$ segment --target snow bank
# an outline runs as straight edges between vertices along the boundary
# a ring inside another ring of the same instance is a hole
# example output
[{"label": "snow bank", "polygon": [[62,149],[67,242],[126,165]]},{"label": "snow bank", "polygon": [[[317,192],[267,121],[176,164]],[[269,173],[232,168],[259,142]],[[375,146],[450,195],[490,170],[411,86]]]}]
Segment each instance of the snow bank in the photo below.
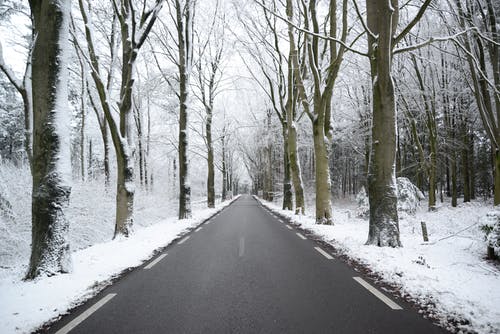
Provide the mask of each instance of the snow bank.
[{"label": "snow bank", "polygon": [[73,272],[69,274],[63,274],[51,277],[45,277],[29,282],[23,282],[20,275],[7,276],[0,279],[0,298],[2,305],[0,309],[0,327],[3,333],[29,333],[51,319],[55,319],[77,305],[92,297],[110,283],[112,279],[128,268],[138,266],[151,258],[157,249],[168,245],[175,239],[201,223],[232,202],[228,201],[218,205],[215,209],[207,209],[199,210],[194,213],[193,218],[180,221],[173,217],[147,227],[136,227],[136,231],[128,238],[122,238],[97,244],[87,248],[76,251],[72,254],[73,264]]},{"label": "snow bank", "polygon": [[[364,245],[368,234],[368,220],[356,218],[356,209],[334,206],[333,213],[335,226],[316,225],[314,216],[296,216],[291,212],[283,210],[275,204],[261,201],[266,207],[290,219],[303,228],[312,232],[345,254],[368,267],[385,281],[400,288],[401,293],[416,302],[431,315],[438,318],[443,326],[454,331],[468,331],[482,333],[500,333],[500,268],[485,259],[485,250],[484,234],[479,228],[484,216],[491,210],[491,206],[480,202],[465,203],[456,208],[443,206],[434,212],[428,212],[423,208],[418,209],[415,216],[411,215],[401,214],[400,221],[401,239],[404,247],[396,249]],[[421,221],[426,221],[430,242],[423,243],[420,224]],[[468,324],[456,324],[461,321]]]}]

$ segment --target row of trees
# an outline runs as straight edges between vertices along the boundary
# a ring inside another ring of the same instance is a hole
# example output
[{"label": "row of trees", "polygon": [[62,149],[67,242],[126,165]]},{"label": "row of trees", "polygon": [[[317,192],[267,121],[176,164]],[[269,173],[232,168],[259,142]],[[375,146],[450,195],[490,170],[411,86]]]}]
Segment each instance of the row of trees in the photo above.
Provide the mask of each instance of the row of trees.
[{"label": "row of trees", "polygon": [[[178,219],[191,218],[191,187],[188,179],[190,155],[197,154],[207,160],[207,206],[215,206],[215,169],[222,171],[222,197],[224,201],[238,187],[239,181],[233,164],[232,147],[228,145],[228,137],[233,130],[230,125],[224,125],[220,137],[214,138],[213,123],[216,97],[221,88],[222,65],[225,55],[224,33],[225,19],[219,12],[219,3],[210,9],[210,27],[208,31],[195,27],[195,10],[197,5],[195,0],[115,1],[104,3],[80,0],[74,4],[65,0],[30,1],[30,19],[32,30],[24,74],[21,80],[4,57],[0,43],[0,68],[9,82],[2,81],[3,94],[16,104],[13,87],[22,98],[24,112],[22,116],[24,136],[15,140],[9,139],[12,147],[3,156],[14,157],[13,146],[23,142],[25,156],[31,170],[33,182],[32,201],[32,250],[27,279],[69,271],[69,246],[66,236],[69,224],[63,212],[68,205],[71,189],[72,159],[78,162],[79,176],[84,182],[93,163],[92,142],[85,139],[86,125],[94,113],[102,139],[103,164],[93,167],[102,170],[106,187],[110,184],[112,175],[116,174],[116,190],[115,237],[130,235],[133,225],[136,178],[145,188],[153,184],[153,174],[150,169],[151,129],[154,94],[158,91],[169,91],[167,110],[177,106],[176,118],[178,138],[172,144],[178,155],[172,160],[173,177],[177,178],[179,199]],[[24,6],[15,2],[8,2],[2,5],[2,13],[7,19],[11,14],[24,11]],[[188,136],[189,131],[199,134],[204,143],[204,148],[190,147]],[[72,120],[76,120],[78,129],[77,139],[72,145],[70,132]],[[222,148],[221,158],[215,156],[214,141]],[[67,99],[78,112],[72,117]],[[190,115],[200,115],[200,122],[190,121]],[[11,117],[4,117],[10,122],[18,127],[20,123]],[[110,161],[114,155],[116,162]]]},{"label": "row of trees", "polygon": [[[290,0],[285,3],[257,0],[254,9],[259,15],[249,12],[240,19],[248,38],[242,40],[254,60],[245,64],[268,97],[269,105],[282,129],[282,143],[272,146],[264,140],[256,143],[258,149],[247,155],[253,167],[249,169],[266,198],[272,198],[266,193],[276,191],[277,177],[283,177],[283,209],[291,209],[290,174],[294,191],[296,213],[303,211],[304,172],[300,173],[301,158],[297,158],[298,152],[310,156],[308,148],[313,148],[313,166],[315,173],[316,219],[318,223],[331,224],[331,194],[354,194],[363,186],[367,186],[370,200],[370,230],[367,244],[400,247],[395,177],[407,176],[428,193],[428,209],[433,210],[439,197],[450,196],[454,207],[460,195],[468,202],[479,193],[486,197],[493,193],[495,205],[499,204],[497,183],[499,178],[497,141],[499,88],[497,14],[500,9],[493,1],[418,1],[401,4],[396,1],[368,1],[364,4],[355,1],[297,2]],[[278,162],[273,156],[283,160],[281,169],[265,167]],[[250,50],[254,40],[260,41],[258,51]],[[267,134],[275,137],[274,129],[268,129]],[[305,119],[309,117],[311,126],[306,124]],[[299,130],[306,126],[311,130]]]}]

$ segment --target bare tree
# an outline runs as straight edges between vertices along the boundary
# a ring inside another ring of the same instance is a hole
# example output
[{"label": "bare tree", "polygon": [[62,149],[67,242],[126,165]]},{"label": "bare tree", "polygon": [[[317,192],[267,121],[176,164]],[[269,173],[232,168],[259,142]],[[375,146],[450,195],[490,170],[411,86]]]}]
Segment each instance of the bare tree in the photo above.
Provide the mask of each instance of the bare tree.
[{"label": "bare tree", "polygon": [[24,148],[26,152],[27,158],[31,171],[33,171],[33,166],[32,162],[33,158],[32,150],[33,122],[33,112],[32,89],[31,77],[32,67],[32,60],[33,36],[29,48],[23,78],[19,79],[11,68],[5,62],[3,55],[3,49],[1,41],[0,44],[0,71],[2,71],[21,96],[23,101],[24,115]]},{"label": "bare tree", "polygon": [[396,162],[396,114],[393,77],[391,73],[394,51],[394,46],[406,36],[420,19],[431,1],[426,0],[410,23],[396,36],[396,30],[398,25],[399,9],[398,0],[366,0],[367,26],[363,23],[368,35],[368,51],[373,85],[372,98],[373,119],[372,124],[372,146],[368,181],[369,189],[370,217],[369,233],[367,244],[380,246],[401,247],[398,219],[395,170]]},{"label": "bare tree", "polygon": [[204,119],[205,127],[204,139],[207,151],[207,206],[211,208],[215,207],[215,171],[213,139],[213,133],[212,128],[214,112],[214,102],[217,95],[220,91],[220,85],[222,77],[222,62],[225,51],[225,16],[219,17],[218,8],[219,4],[217,2],[214,14],[214,18],[207,37],[207,40],[198,46],[198,59],[196,63],[197,77],[197,82],[194,84],[199,92],[194,94],[200,101],[204,107],[205,115]]},{"label": "bare tree", "polygon": [[196,0],[169,0],[167,3],[170,15],[170,19],[173,29],[163,20],[157,35],[157,40],[162,48],[161,52],[157,52],[164,55],[177,67],[177,72],[174,78],[168,76],[161,66],[155,53],[155,61],[163,77],[170,87],[175,91],[179,101],[178,166],[179,174],[179,202],[178,215],[179,219],[191,218],[191,187],[189,183],[188,146],[188,98],[190,78],[193,62],[193,29]]},{"label": "bare tree", "polygon": [[498,29],[498,14],[496,10],[494,1],[490,0],[473,1],[469,0],[464,1],[457,0],[449,3],[459,28],[468,32],[455,40],[458,47],[466,57],[472,84],[471,88],[475,98],[480,117],[494,153],[494,205],[500,204],[500,79],[500,35]]},{"label": "bare tree", "polygon": [[135,63],[139,52],[151,30],[163,5],[163,0],[156,0],[152,7],[148,8],[145,1],[140,12],[138,12],[134,2],[123,0],[119,2],[113,1],[113,8],[120,26],[122,55],[120,91],[118,105],[119,121],[113,115],[109,93],[106,87],[106,81],[101,73],[99,58],[96,52],[93,33],[91,29],[91,22],[84,5],[83,0],[79,0],[80,11],[85,25],[85,34],[87,43],[88,57],[95,86],[97,90],[102,109],[107,120],[117,159],[117,185],[116,210],[115,237],[119,235],[128,236],[133,222],[134,184],[134,137],[132,132],[134,123],[133,116],[132,94],[134,82]]},{"label": "bare tree", "polygon": [[[283,198],[282,209],[293,210],[293,200],[291,174],[291,166],[289,158],[289,149],[288,122],[286,110],[286,102],[287,86],[286,65],[286,58],[281,49],[279,31],[278,20],[277,16],[273,15],[264,7],[265,1],[258,1],[262,7],[263,21],[261,22],[256,18],[251,16],[245,19],[240,19],[248,36],[248,41],[240,40],[246,51],[241,57],[251,75],[265,94],[272,106],[272,109],[280,122],[283,141]],[[266,181],[266,191],[263,195],[265,199],[271,199],[272,185],[269,184],[272,174],[268,171]],[[298,195],[299,204],[303,202],[303,193],[300,197],[302,184],[297,185],[296,197]],[[272,168],[271,159],[268,157],[268,169]],[[248,56],[252,59],[254,64],[249,63],[245,58]],[[276,4],[273,0],[272,5],[273,12],[276,8]],[[271,153],[271,146],[268,142],[268,155]],[[271,134],[268,130],[268,139]]]},{"label": "bare tree", "polygon": [[36,36],[32,57],[33,117],[34,130],[33,143],[32,234],[32,244],[30,262],[26,279],[33,279],[40,275],[50,275],[68,271],[70,267],[69,245],[66,238],[69,226],[63,210],[68,206],[71,189],[69,181],[70,168],[69,135],[69,114],[67,108],[67,69],[66,50],[68,49],[70,0],[48,0],[40,1],[30,0],[34,32]]},{"label": "bare tree", "polygon": [[[293,71],[297,86],[299,100],[310,119],[312,124],[315,158],[316,212],[316,222],[320,224],[332,224],[331,193],[331,183],[329,169],[329,151],[332,138],[331,117],[331,105],[334,87],[344,55],[347,49],[346,44],[348,30],[347,15],[347,0],[342,1],[340,38],[338,38],[337,23],[337,4],[335,0],[330,1],[328,8],[328,13],[325,24],[329,38],[326,39],[323,53],[320,43],[323,39],[320,32],[320,25],[317,12],[317,0],[311,0],[302,10],[304,25],[306,49],[305,55],[307,59],[308,71],[312,78],[313,89],[310,95],[306,88],[301,70],[300,58],[294,36],[295,27],[293,21],[294,12],[292,0],[287,0],[287,18]],[[307,60],[303,59],[303,63]]]}]

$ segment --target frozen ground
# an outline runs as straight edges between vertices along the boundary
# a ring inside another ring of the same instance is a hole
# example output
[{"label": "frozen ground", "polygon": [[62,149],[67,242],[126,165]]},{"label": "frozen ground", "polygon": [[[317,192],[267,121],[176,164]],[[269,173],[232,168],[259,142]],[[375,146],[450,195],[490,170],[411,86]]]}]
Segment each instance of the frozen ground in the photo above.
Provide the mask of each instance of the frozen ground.
[{"label": "frozen ground", "polygon": [[[280,205],[262,201],[264,205],[276,212],[289,218],[304,229],[309,230],[348,256],[360,262],[378,275],[384,281],[399,288],[402,294],[415,301],[430,314],[440,319],[443,326],[457,332],[500,333],[500,273],[499,266],[485,260],[485,249],[484,234],[479,228],[480,222],[492,208],[491,203],[477,202],[460,204],[456,209],[444,204],[434,212],[427,212],[426,208],[419,207],[415,216],[400,214],[400,226],[403,248],[381,248],[374,246],[364,246],[368,233],[368,220],[356,218],[356,205],[349,203],[334,204],[334,226],[316,225],[311,211],[305,216],[297,216],[290,212],[282,210]],[[430,242],[424,243],[422,239],[420,221],[426,221]],[[465,324],[456,324],[461,321]]]},{"label": "frozen ground", "polygon": [[[10,182],[2,194],[7,197],[12,206],[13,217],[0,217],[0,333],[29,333],[47,321],[57,318],[68,310],[96,294],[127,268],[139,266],[154,255],[155,250],[162,248],[230,203],[229,201],[217,204],[215,209],[204,209],[206,202],[199,200],[193,202],[193,219],[179,221],[176,217],[177,203],[165,195],[149,193],[138,191],[136,198],[135,231],[129,238],[112,239],[114,228],[114,191],[107,193],[98,183],[82,184],[76,183],[73,187],[70,206],[66,212],[70,223],[70,241],[72,249],[73,273],[41,278],[31,282],[22,281],[29,260],[31,233],[29,199],[31,187],[21,182]],[[27,180],[26,176],[19,174],[17,180]],[[10,175],[15,181],[17,175]]]}]

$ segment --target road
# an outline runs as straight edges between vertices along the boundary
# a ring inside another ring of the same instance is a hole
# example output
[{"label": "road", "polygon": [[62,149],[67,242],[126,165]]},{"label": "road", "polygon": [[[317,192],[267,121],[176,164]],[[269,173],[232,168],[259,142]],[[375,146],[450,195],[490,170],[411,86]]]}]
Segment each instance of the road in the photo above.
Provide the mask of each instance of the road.
[{"label": "road", "polygon": [[48,329],[50,333],[209,333],[441,333],[446,332],[423,318],[407,303],[384,292],[373,283],[330,254],[317,243],[307,238],[297,230],[274,216],[250,196],[242,196],[231,205],[192,232],[168,247],[149,262],[128,274]]}]

